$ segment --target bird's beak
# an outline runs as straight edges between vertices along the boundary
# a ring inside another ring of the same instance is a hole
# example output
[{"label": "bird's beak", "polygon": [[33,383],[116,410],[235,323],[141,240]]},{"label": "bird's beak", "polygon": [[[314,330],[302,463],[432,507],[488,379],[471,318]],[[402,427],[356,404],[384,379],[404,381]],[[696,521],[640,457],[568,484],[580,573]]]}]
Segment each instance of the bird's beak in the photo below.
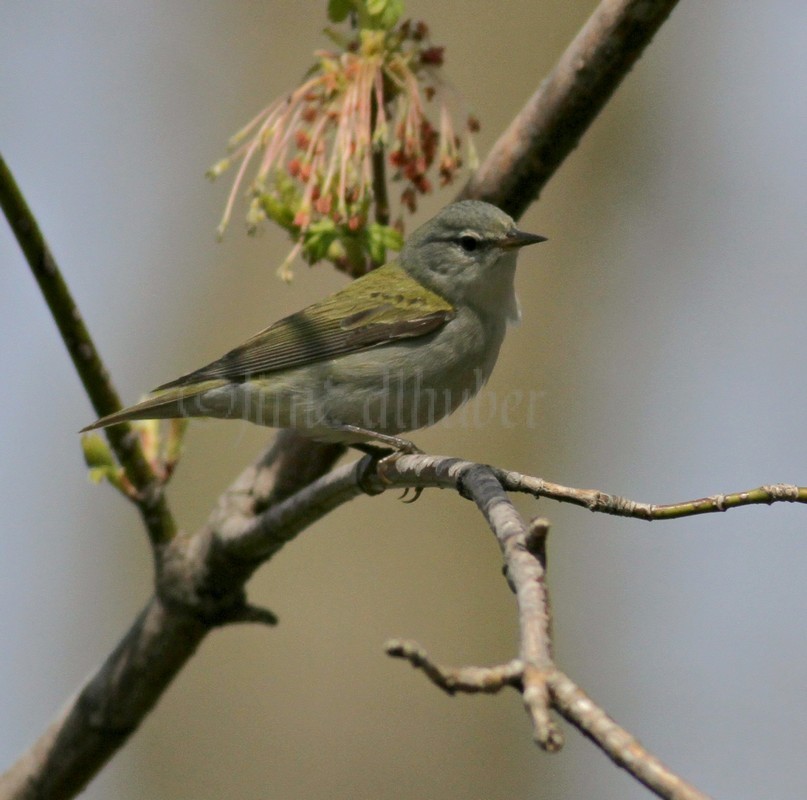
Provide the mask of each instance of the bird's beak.
[{"label": "bird's beak", "polygon": [[546,237],[540,235],[529,233],[514,229],[507,234],[504,238],[498,241],[499,248],[508,249],[514,249],[529,245],[546,241]]}]

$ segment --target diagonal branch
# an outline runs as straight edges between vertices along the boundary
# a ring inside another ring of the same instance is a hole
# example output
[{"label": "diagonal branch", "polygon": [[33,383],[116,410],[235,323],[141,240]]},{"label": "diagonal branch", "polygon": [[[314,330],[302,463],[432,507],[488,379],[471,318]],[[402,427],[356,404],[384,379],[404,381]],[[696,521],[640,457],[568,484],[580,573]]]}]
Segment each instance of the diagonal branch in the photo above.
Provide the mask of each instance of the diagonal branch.
[{"label": "diagonal branch", "polygon": [[[0,204],[36,279],[87,394],[100,417],[121,408],[121,402],[57,264],[33,215],[5,160],[0,155]],[[137,491],[133,499],[143,519],[153,545],[167,541],[175,534],[175,524],[162,492],[162,488],[148,463],[132,428],[127,424],[107,428],[107,435],[114,451],[130,482]]]},{"label": "diagonal branch", "polygon": [[461,197],[485,199],[518,218],[539,195],[541,190],[577,144],[674,8],[678,0],[603,0],[538,89],[495,144],[493,150],[462,191]]},{"label": "diagonal branch", "polygon": [[105,763],[128,739],[174,677],[195,651],[207,632],[207,627],[193,615],[181,614],[153,598],[137,618],[125,636],[87,684],[72,698],[36,742],[0,779],[0,798],[68,798],[77,795],[94,776],[100,764]]},{"label": "diagonal branch", "polygon": [[[326,514],[335,504],[364,493],[359,465],[353,464],[332,472],[329,480],[315,481],[297,497],[277,476],[289,464],[288,431],[282,431],[275,444],[241,475],[218,500],[205,526],[195,533],[180,533],[154,549],[157,570],[155,594],[105,662],[101,664],[30,749],[0,778],[0,799],[73,798],[126,742],[209,632],[214,628],[245,621],[273,624],[275,615],[247,603],[244,587],[252,572],[306,526]],[[312,481],[305,459],[296,464],[300,473]],[[342,446],[330,446],[331,464],[343,452]],[[345,473],[353,473],[352,480],[345,481]]]},{"label": "diagonal branch", "polygon": [[598,706],[567,676],[558,669],[548,673],[547,682],[551,694],[553,707],[565,718],[605,752],[608,757],[658,796],[667,800],[709,800],[708,796],[675,774],[641,745],[639,741],[607,715],[603,709]]}]

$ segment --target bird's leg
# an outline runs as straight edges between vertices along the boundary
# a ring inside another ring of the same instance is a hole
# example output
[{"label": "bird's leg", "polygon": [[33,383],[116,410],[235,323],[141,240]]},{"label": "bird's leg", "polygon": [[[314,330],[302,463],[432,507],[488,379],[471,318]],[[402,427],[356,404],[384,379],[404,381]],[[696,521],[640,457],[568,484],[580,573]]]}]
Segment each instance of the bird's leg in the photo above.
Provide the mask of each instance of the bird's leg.
[{"label": "bird's leg", "polygon": [[361,452],[371,456],[375,459],[380,460],[397,452],[390,448],[366,442],[359,442],[355,443],[351,443],[349,446]]},{"label": "bird's leg", "polygon": [[[352,425],[344,424],[332,425],[337,430],[356,435],[361,435],[387,446],[382,446],[369,442],[352,442],[350,446],[373,457],[377,460],[377,467],[378,473],[383,481],[384,477],[383,471],[385,462],[396,458],[402,454],[423,454],[422,450],[411,441],[398,437],[380,433]],[[423,491],[423,487],[415,487],[413,498],[405,499],[409,493],[411,487],[406,487],[400,499],[407,503],[413,503],[419,498]]]},{"label": "bird's leg", "polygon": [[373,454],[372,450],[363,448],[369,444],[370,449],[373,441],[390,448],[393,452],[388,455],[403,454],[423,454],[422,450],[409,440],[348,424],[337,423],[330,425],[334,430],[362,437],[369,442],[349,443],[354,448]]}]

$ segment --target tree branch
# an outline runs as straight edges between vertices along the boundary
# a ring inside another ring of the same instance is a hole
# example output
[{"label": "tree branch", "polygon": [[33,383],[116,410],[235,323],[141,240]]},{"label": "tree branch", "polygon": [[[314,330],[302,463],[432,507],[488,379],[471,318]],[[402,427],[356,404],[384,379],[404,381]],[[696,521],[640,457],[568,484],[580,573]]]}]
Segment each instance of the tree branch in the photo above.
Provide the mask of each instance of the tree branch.
[{"label": "tree branch", "polygon": [[603,0],[545,80],[495,144],[492,151],[462,191],[460,197],[482,199],[497,205],[517,219],[538,196],[549,179],[573,149],[675,7],[677,0]]},{"label": "tree branch", "polygon": [[[771,505],[775,503],[807,503],[807,488],[789,484],[770,484],[753,489],[660,505],[638,501],[594,489],[578,489],[513,471],[492,467],[494,475],[507,491],[524,493],[584,507],[592,511],[647,521],[668,520],[708,513],[719,513],[749,505]],[[458,480],[462,481],[465,471],[475,466],[474,463],[451,457],[426,455],[403,455],[383,464],[378,474],[366,476],[365,483],[368,492],[380,491],[392,485],[398,488],[453,488]]]},{"label": "tree branch", "polygon": [[709,800],[708,796],[670,771],[662,762],[646,750],[629,732],[622,728],[599,707],[567,676],[558,669],[547,674],[546,680],[551,694],[553,707],[565,718],[605,752],[612,761],[625,770],[658,796],[670,800]]},{"label": "tree branch", "polygon": [[154,597],[138,617],[126,635],[81,691],[71,700],[39,739],[0,779],[0,798],[68,798],[79,793],[108,759],[123,745],[195,650],[207,631],[207,626],[195,617],[178,613],[176,609],[166,607]]},{"label": "tree branch", "polygon": [[[276,442],[223,493],[204,527],[195,533],[180,533],[154,549],[157,568],[155,595],[115,649],[31,748],[0,778],[0,799],[73,798],[128,739],[211,629],[236,622],[275,623],[273,613],[248,604],[243,587],[253,572],[304,527],[325,514],[335,505],[332,496],[341,494],[341,502],[363,493],[360,463],[341,468],[296,496],[277,474],[290,467],[292,455],[301,452],[287,443],[292,434],[285,430],[278,435]],[[311,479],[305,458],[296,465],[303,478]],[[352,487],[345,493],[345,472],[353,474]],[[345,448],[331,445],[331,456],[335,459]]]},{"label": "tree branch", "polygon": [[770,484],[753,489],[725,494],[721,494],[670,504],[659,505],[640,502],[596,490],[578,489],[557,484],[538,478],[511,472],[499,474],[509,490],[527,493],[537,497],[544,497],[585,507],[592,511],[649,521],[668,520],[709,513],[717,513],[749,505],[769,505],[780,502],[807,504],[807,488],[789,484]]},{"label": "tree branch", "polygon": [[[386,490],[418,486],[452,488],[475,501],[496,535],[505,559],[507,577],[517,596],[521,642],[518,660],[496,668],[431,669],[430,677],[441,674],[443,687],[456,691],[493,691],[500,685],[513,685],[517,673],[522,695],[533,722],[536,739],[548,750],[558,749],[561,736],[547,714],[550,704],[646,785],[659,780],[666,785],[668,772],[589,700],[552,662],[549,634],[549,605],[544,584],[543,546],[546,524],[540,519],[527,526],[506,497],[505,491],[522,491],[611,513],[612,509],[689,508],[693,514],[703,512],[698,500],[672,506],[650,506],[590,490],[575,490],[514,472],[453,458],[424,455],[404,455],[378,462],[370,457],[339,467],[286,498],[267,504],[275,496],[277,471],[287,453],[283,432],[279,442],[243,473],[222,497],[204,529],[193,534],[180,534],[158,549],[157,592],[118,647],[29,752],[0,779],[0,798],[72,797],[130,735],[210,629],[237,621],[274,622],[273,614],[247,604],[243,586],[256,569],[307,526],[362,493],[376,494]],[[804,501],[807,489],[792,487],[789,491],[759,493],[756,503]],[[428,658],[404,647],[399,654],[425,668]],[[703,795],[671,792],[659,791],[661,797],[695,798]],[[586,497],[610,497],[609,503],[589,504],[577,500]],[[640,513],[625,513],[639,519],[659,518]],[[738,493],[718,497],[739,497],[755,493]],[[672,784],[685,786],[677,777]]]},{"label": "tree branch", "polygon": [[[97,414],[103,416],[121,408],[120,399],[43,235],[24,197],[4,159],[0,155],[0,205],[37,281],[77,372]],[[167,541],[175,534],[176,526],[163,494],[161,482],[155,476],[141,448],[139,439],[127,423],[107,429],[107,437],[129,481],[137,489],[132,498],[140,513],[153,544]]]},{"label": "tree branch", "polygon": [[[387,645],[388,654],[407,659],[412,665],[423,670],[434,683],[449,692],[492,692],[509,685],[520,690],[525,708],[531,717],[536,742],[545,750],[556,752],[564,742],[550,715],[550,707],[555,709],[597,745],[609,758],[660,797],[670,800],[706,800],[706,796],[670,770],[600,708],[567,676],[555,666],[551,655],[549,599],[545,583],[545,539],[548,529],[546,521],[538,519],[527,525],[508,498],[495,470],[487,466],[453,461],[448,469],[454,473],[457,488],[476,503],[496,537],[504,557],[506,576],[517,600],[520,638],[519,657],[502,665],[490,668],[474,667],[449,668],[436,665],[418,645],[408,642],[394,642]],[[418,464],[412,463],[409,469],[422,475]],[[413,457],[432,461],[433,457]]]}]

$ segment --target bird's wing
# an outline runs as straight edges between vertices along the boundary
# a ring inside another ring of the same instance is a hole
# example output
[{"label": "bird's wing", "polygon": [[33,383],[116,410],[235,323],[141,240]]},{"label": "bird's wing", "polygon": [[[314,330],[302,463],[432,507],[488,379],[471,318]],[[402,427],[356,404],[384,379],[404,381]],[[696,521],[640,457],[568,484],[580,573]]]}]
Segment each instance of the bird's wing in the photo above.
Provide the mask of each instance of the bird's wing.
[{"label": "bird's wing", "polygon": [[240,381],[276,371],[334,358],[401,339],[421,336],[435,331],[455,316],[455,309],[445,299],[426,289],[395,264],[389,264],[371,272],[335,294],[279,321],[208,365],[159,387],[155,391],[188,385],[210,379]]}]

